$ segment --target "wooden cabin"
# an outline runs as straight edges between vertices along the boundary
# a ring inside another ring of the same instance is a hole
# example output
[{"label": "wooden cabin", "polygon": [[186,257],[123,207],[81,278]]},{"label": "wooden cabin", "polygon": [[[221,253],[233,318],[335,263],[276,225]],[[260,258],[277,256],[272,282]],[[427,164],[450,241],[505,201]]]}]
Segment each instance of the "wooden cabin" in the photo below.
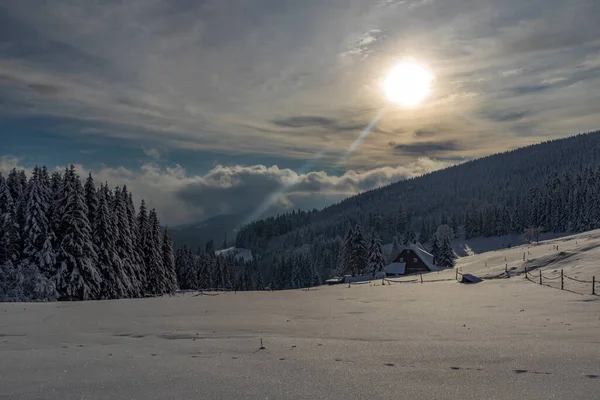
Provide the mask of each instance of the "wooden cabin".
[{"label": "wooden cabin", "polygon": [[395,256],[391,264],[386,267],[385,270],[387,276],[397,276],[436,271],[440,270],[434,263],[434,257],[429,253],[419,244],[412,244],[404,247],[399,254]]}]

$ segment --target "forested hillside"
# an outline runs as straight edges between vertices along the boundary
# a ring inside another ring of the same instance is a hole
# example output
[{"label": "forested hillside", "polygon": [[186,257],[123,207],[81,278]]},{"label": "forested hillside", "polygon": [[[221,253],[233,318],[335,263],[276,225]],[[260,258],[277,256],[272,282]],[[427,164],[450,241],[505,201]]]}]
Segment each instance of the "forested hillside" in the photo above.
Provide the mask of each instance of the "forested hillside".
[{"label": "forested hillside", "polygon": [[161,230],[156,210],[147,210],[143,199],[137,214],[132,197],[125,186],[112,189],[102,183],[97,189],[91,174],[83,184],[72,165],[62,173],[55,172],[50,175],[45,167],[35,167],[31,176],[27,178],[25,171],[13,169],[6,178],[0,174],[0,301],[71,300],[110,299],[163,294],[177,289],[171,238],[169,232]]},{"label": "forested hillside", "polygon": [[482,236],[497,236],[512,232],[522,232],[529,227],[535,231],[574,232],[600,228],[600,131],[546,142],[468,162],[419,177],[399,182],[352,197],[319,211],[309,212],[294,212],[254,222],[240,229],[235,246],[249,248],[262,257],[263,274],[270,277],[276,268],[273,260],[283,258],[288,253],[307,252],[322,277],[335,271],[339,264],[341,244],[350,227],[360,226],[364,232],[387,243],[394,241],[428,243],[440,225],[450,225],[454,236],[463,235],[467,238]]}]

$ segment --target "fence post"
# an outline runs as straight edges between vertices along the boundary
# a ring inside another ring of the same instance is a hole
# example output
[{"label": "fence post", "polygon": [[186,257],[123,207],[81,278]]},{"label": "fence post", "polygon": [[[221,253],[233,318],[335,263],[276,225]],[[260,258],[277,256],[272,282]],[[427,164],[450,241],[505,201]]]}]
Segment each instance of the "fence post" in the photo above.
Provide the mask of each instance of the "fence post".
[{"label": "fence post", "polygon": [[561,269],[561,290],[564,290],[564,276],[563,269]]},{"label": "fence post", "polygon": [[543,271],[539,270],[539,284],[542,285],[542,272]]},{"label": "fence post", "polygon": [[422,273],[420,273],[420,281],[422,285],[423,282]]},{"label": "fence post", "polygon": [[593,276],[592,283],[592,295],[593,295],[597,294],[595,292],[595,276]]},{"label": "fence post", "polygon": [[510,278],[510,274],[507,267],[507,263],[505,266],[505,272],[508,278]]}]

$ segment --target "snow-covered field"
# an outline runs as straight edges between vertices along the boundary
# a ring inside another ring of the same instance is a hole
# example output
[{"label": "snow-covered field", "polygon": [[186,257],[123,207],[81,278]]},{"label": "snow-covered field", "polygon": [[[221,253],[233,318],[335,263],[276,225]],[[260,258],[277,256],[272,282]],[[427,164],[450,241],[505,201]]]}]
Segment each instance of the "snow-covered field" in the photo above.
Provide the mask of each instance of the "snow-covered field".
[{"label": "snow-covered field", "polygon": [[[521,276],[466,285],[450,281],[422,284],[361,285],[321,287],[307,291],[228,293],[211,296],[184,295],[152,299],[93,302],[36,304],[26,303],[0,304],[0,399],[228,399],[233,398],[290,399],[551,399],[600,399],[600,297],[557,290],[531,283]],[[551,242],[530,247],[530,266],[564,252],[572,255],[554,262],[546,270],[561,268],[586,277],[599,272],[600,231],[557,240],[559,251],[553,250]],[[521,267],[524,247],[467,257],[458,261],[463,271],[482,275],[503,270],[505,255],[510,266]],[[453,271],[428,274],[425,279],[454,277]],[[261,337],[265,348],[259,350]]]}]

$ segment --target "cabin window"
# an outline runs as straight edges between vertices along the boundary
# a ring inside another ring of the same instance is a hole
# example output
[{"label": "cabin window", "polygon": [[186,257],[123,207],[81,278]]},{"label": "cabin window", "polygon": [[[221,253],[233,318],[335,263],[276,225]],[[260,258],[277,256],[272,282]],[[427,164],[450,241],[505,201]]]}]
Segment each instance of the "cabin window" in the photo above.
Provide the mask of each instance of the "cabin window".
[{"label": "cabin window", "polygon": [[399,263],[403,263],[404,262],[404,258],[401,257],[399,260]]},{"label": "cabin window", "polygon": [[418,262],[418,259],[417,258],[413,258],[413,262],[416,263]]}]

